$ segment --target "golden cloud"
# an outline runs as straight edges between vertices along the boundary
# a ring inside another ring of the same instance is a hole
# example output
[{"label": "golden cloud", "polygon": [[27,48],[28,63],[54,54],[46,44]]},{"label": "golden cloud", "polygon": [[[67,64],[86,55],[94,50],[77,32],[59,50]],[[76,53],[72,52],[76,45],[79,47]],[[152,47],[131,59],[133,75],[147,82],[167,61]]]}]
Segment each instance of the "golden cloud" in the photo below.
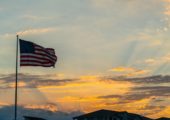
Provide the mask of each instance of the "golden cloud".
[{"label": "golden cloud", "polygon": [[124,76],[130,77],[142,75],[148,74],[150,71],[148,70],[140,70],[135,68],[129,67],[115,67],[117,68],[113,68],[108,71],[110,71],[114,72],[119,73]]},{"label": "golden cloud", "polygon": [[80,76],[80,80],[98,80],[99,78],[99,76],[97,75],[90,75],[92,76],[88,75],[90,76]]},{"label": "golden cloud", "polygon": [[134,68],[126,67],[118,67],[110,69],[110,71],[117,72],[125,72],[130,71],[131,72],[136,70]]},{"label": "golden cloud", "polygon": [[[25,82],[18,82],[18,87],[26,87],[27,86]],[[14,88],[15,88],[15,83],[11,83],[10,82],[9,87]]]},{"label": "golden cloud", "polygon": [[135,76],[148,74],[150,71],[148,70],[137,70],[131,73],[129,73],[125,76],[129,77],[131,77]]},{"label": "golden cloud", "polygon": [[170,106],[167,106],[166,108],[159,112],[153,115],[155,117],[161,117],[159,116],[168,117],[169,119],[170,115]]}]

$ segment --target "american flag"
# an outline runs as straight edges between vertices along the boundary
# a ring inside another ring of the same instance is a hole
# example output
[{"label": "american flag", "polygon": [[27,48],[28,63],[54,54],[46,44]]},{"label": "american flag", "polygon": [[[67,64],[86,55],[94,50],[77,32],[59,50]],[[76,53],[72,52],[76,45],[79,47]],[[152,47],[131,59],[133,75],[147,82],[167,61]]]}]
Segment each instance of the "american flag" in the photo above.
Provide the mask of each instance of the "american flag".
[{"label": "american flag", "polygon": [[21,40],[19,40],[20,46],[20,66],[37,66],[48,67],[52,67],[52,66],[54,67],[57,60],[57,56],[55,54],[55,50],[52,48],[45,48],[32,42],[27,41],[19,39]]}]

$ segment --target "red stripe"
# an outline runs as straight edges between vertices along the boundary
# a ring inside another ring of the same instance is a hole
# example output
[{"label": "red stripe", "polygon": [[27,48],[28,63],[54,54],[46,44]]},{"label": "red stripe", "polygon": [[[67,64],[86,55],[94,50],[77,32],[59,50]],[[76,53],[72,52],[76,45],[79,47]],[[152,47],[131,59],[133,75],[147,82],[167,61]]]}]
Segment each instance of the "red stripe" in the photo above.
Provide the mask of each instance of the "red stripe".
[{"label": "red stripe", "polygon": [[48,63],[53,64],[53,62],[47,61],[42,62],[37,60],[21,60],[21,64],[23,62],[33,62],[43,64],[50,64]]},{"label": "red stripe", "polygon": [[44,65],[32,64],[20,64],[20,66],[40,66],[47,67],[51,67],[55,65],[50,64],[52,65]]},{"label": "red stripe", "polygon": [[35,62],[22,62],[21,61],[20,66],[28,65],[41,66],[54,66],[54,64],[49,63],[43,64]]}]

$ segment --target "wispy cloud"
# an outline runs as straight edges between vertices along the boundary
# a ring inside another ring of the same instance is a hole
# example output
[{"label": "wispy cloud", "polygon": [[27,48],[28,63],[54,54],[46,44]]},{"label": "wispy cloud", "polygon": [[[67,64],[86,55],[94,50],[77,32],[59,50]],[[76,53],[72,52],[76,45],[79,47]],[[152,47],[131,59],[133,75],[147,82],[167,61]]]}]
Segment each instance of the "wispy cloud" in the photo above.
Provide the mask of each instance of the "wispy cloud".
[{"label": "wispy cloud", "polygon": [[170,16],[170,1],[168,0],[162,0],[164,1],[166,5],[165,4],[165,9],[164,14],[168,16]]},{"label": "wispy cloud", "polygon": [[136,76],[145,75],[149,73],[149,70],[140,70],[135,68],[129,67],[117,67],[110,69],[110,71],[118,73],[118,75],[122,76],[121,75],[123,76],[132,77]]},{"label": "wispy cloud", "polygon": [[21,17],[25,20],[39,21],[50,20],[53,18],[51,17],[47,17],[39,16],[28,14],[24,15]]},{"label": "wispy cloud", "polygon": [[109,71],[118,72],[128,72],[128,71],[132,72],[136,70],[136,69],[128,67],[115,67],[117,68],[113,68]]},{"label": "wispy cloud", "polygon": [[[76,79],[60,79],[56,78],[56,75],[52,76],[54,75],[37,75],[23,74],[19,74],[19,87],[24,88],[37,88],[41,87],[58,86],[73,82],[74,81],[76,81]],[[3,83],[5,85],[0,88],[14,88],[14,86],[15,74],[12,74],[8,75],[4,75],[4,76],[0,78],[0,79]]]},{"label": "wispy cloud", "polygon": [[170,54],[169,53],[167,54],[162,56],[155,58],[157,57],[153,58],[149,58],[145,60],[144,59],[144,63],[150,66],[154,66],[158,67],[164,64],[169,64],[170,62]]},{"label": "wispy cloud", "polygon": [[108,81],[110,80],[117,81],[126,81],[134,83],[143,84],[147,84],[145,83],[150,84],[154,84],[169,83],[170,81],[170,76],[166,75],[168,76],[157,75],[155,76],[141,77],[133,77],[135,78],[131,77],[133,78],[123,77],[125,76],[121,77],[109,77],[108,79],[104,79]]},{"label": "wispy cloud", "polygon": [[30,29],[18,32],[16,33],[19,35],[27,35],[38,34],[42,34],[55,31],[57,29],[53,28],[40,28],[38,29]]},{"label": "wispy cloud", "polygon": [[[140,113],[145,112],[147,116],[152,116],[157,112],[163,111],[165,107],[165,103],[170,96],[169,92],[170,88],[168,85],[170,82],[170,76],[162,76],[138,77],[134,78],[122,77],[123,78],[115,77],[106,77],[96,75],[92,75],[82,76],[76,79],[57,79],[58,75],[37,75],[23,74],[19,74],[20,88],[23,92],[27,92],[23,89],[37,89],[42,92],[44,96],[45,96],[50,100],[54,100],[54,105],[57,104],[57,107],[53,107],[53,105],[43,105],[43,101],[40,105],[30,103],[37,103],[32,100],[29,104],[24,104],[24,102],[20,103],[28,108],[33,108],[37,109],[37,108],[53,110],[55,111],[59,109],[66,111],[78,110],[80,109],[84,111],[88,111],[95,110],[103,108],[109,109],[120,110],[128,109],[129,112],[133,112]],[[9,75],[1,75],[2,84],[5,84],[7,88],[13,88],[12,84],[15,78],[14,73]],[[49,103],[46,99],[44,103]],[[159,104],[156,106],[152,104]]]}]

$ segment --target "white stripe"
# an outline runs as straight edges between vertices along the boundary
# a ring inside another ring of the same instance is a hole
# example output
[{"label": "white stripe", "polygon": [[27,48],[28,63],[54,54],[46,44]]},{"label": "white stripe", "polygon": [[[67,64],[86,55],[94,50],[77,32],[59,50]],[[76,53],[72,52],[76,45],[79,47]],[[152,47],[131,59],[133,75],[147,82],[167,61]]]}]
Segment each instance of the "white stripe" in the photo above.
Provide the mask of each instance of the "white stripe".
[{"label": "white stripe", "polygon": [[20,58],[20,60],[34,60],[42,62],[47,62],[50,60],[46,61],[48,60],[44,60],[35,58],[28,57],[30,58],[26,57],[28,58]]}]

